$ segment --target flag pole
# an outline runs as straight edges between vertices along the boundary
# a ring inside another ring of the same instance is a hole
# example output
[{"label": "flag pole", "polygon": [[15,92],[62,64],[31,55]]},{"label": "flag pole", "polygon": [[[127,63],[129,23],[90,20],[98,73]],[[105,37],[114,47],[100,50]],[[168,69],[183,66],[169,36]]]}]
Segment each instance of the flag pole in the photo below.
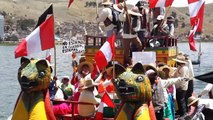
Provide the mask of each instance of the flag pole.
[{"label": "flag pole", "polygon": [[171,6],[172,5],[169,5],[167,10],[166,11],[165,16],[163,20],[163,22],[161,22],[160,26],[162,26],[164,22],[165,22],[170,10]]},{"label": "flag pole", "polygon": [[[97,17],[99,17],[98,14],[98,6],[99,8],[98,4],[98,0],[96,0],[96,13]],[[97,35],[99,35],[99,22],[97,22]]]}]

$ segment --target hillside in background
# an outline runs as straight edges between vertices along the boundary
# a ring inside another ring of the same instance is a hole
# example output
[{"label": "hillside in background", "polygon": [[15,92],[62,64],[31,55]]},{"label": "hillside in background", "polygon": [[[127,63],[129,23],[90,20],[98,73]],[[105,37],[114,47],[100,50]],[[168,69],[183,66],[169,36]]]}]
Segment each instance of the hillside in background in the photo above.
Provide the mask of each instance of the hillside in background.
[{"label": "hillside in background", "polygon": [[[12,32],[14,29],[19,30],[23,30],[23,28],[27,30],[27,32],[21,33],[18,32],[21,38],[29,33],[32,29],[37,21],[38,18],[47,7],[52,3],[54,8],[54,13],[56,25],[56,32],[60,32],[67,35],[64,36],[69,36],[71,30],[73,33],[74,31],[83,32],[83,27],[85,26],[87,30],[96,30],[95,27],[96,9],[95,0],[75,0],[69,9],[67,7],[69,0],[0,0],[0,11],[5,17],[5,24],[9,27],[6,27],[6,32]],[[169,14],[176,15],[176,23],[177,27],[176,30],[176,34],[184,39],[190,29],[189,16],[188,12],[188,8],[170,8]],[[203,28],[203,36],[208,37],[213,37],[213,13],[210,11],[213,11],[213,4],[209,4],[205,6],[205,14]]]}]

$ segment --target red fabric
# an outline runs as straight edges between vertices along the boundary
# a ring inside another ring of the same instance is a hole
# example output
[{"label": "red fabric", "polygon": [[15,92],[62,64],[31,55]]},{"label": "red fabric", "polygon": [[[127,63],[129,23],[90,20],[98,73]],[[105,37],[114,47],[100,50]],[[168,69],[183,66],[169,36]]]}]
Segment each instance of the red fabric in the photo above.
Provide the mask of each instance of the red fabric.
[{"label": "red fabric", "polygon": [[[190,31],[189,38],[189,45],[191,50],[193,51],[197,51],[196,48],[194,37],[195,33],[198,32],[202,32],[203,17],[204,13],[204,8],[205,0],[204,2],[202,0],[198,1],[200,0],[188,0],[189,8],[190,10],[191,8],[192,13],[191,12],[190,15],[193,14],[192,15],[196,14],[194,15],[196,16],[190,16],[190,20],[192,30]],[[196,9],[199,9],[197,13],[194,13],[192,12],[196,12]],[[191,4],[195,4],[197,6],[189,5]],[[203,2],[203,3],[201,3],[199,2]]]},{"label": "red fabric", "polygon": [[18,43],[20,44],[16,47],[15,52],[15,58],[22,57],[23,56],[27,56],[27,43],[25,39],[25,38],[20,42],[22,43]]},{"label": "red fabric", "polygon": [[104,104],[108,107],[115,108],[115,106],[113,102],[107,93],[108,92],[105,92],[101,100],[101,103],[99,104],[98,111],[97,111],[95,116],[95,120],[102,120],[103,118],[103,112],[102,114],[103,111],[104,106],[105,108]]},{"label": "red fabric", "polygon": [[152,101],[150,101],[149,108],[149,110],[150,120],[157,120],[155,114],[154,105],[153,107]]},{"label": "red fabric", "polygon": [[165,7],[171,6],[174,0],[166,0]]},{"label": "red fabric", "polygon": [[59,104],[53,105],[53,111],[55,115],[63,115],[68,114],[72,112],[71,110],[72,106],[71,104],[63,103]]},{"label": "red fabric", "polygon": [[44,96],[44,101],[46,113],[48,120],[56,120],[52,107],[50,100],[49,91],[49,89],[48,89],[43,92]]},{"label": "red fabric", "polygon": [[95,56],[95,60],[100,70],[101,69],[102,69],[106,67],[108,63],[102,51],[99,50],[96,54]]},{"label": "red fabric", "polygon": [[75,0],[69,0],[68,7],[69,8],[73,2]]},{"label": "red fabric", "polygon": [[[108,38],[108,39],[103,45],[97,53],[96,52],[95,59],[96,63],[100,70],[106,67],[108,63],[109,62],[111,61],[114,56],[115,47],[114,44],[115,38],[115,34],[111,34],[113,35]],[[112,55],[112,57],[110,61],[108,61],[107,61],[106,57],[103,52],[107,50],[103,49],[107,47],[106,46],[111,48],[111,51],[108,53],[106,53]],[[110,44],[105,43],[107,42]],[[111,46],[108,46],[109,45]]]},{"label": "red fabric", "polygon": [[94,69],[92,73],[91,74],[91,78],[94,80],[96,76],[99,72],[98,67],[96,63],[93,64]]},{"label": "red fabric", "polygon": [[149,7],[151,8],[155,8],[156,3],[157,5],[158,0],[149,0]]},{"label": "red fabric", "polygon": [[48,49],[53,48],[55,44],[54,35],[54,18],[52,14],[47,20],[40,25],[40,34],[41,44],[42,50],[44,50]]},{"label": "red fabric", "polygon": [[[150,8],[161,7],[166,7],[171,6],[174,0],[149,0],[149,6]],[[158,1],[165,1],[165,5],[161,6],[159,6],[157,5]]]}]

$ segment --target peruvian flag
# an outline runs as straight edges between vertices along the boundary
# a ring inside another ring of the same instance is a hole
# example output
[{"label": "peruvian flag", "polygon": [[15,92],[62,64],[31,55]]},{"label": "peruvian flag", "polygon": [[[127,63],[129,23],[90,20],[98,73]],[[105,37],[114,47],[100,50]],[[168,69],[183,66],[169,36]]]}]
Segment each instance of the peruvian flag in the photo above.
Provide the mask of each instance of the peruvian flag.
[{"label": "peruvian flag", "polygon": [[149,6],[150,8],[161,7],[166,7],[171,6],[174,0],[149,0]]},{"label": "peruvian flag", "polygon": [[115,34],[111,34],[113,35],[108,38],[108,39],[103,45],[97,53],[96,52],[95,59],[96,63],[100,70],[107,66],[108,62],[110,62],[114,56],[115,47],[114,44],[115,38]]},{"label": "peruvian flag", "polygon": [[[22,40],[22,42],[16,47],[15,52],[15,58],[21,57],[23,56],[27,56],[31,54],[43,51],[54,47],[55,46],[54,37],[54,24],[53,9],[52,4],[39,18],[38,23],[36,28],[32,33]],[[46,20],[46,18],[49,13],[49,16]]]},{"label": "peruvian flag", "polygon": [[202,25],[203,21],[204,11],[205,0],[188,0],[189,7],[190,21],[192,30],[190,31],[189,38],[189,42],[190,48],[192,51],[196,51],[195,43],[194,38],[195,32],[201,32],[202,30]]},{"label": "peruvian flag", "polygon": [[113,102],[107,93],[106,91],[103,96],[99,105],[98,110],[96,113],[95,118],[95,120],[103,120],[103,113],[104,107],[108,107],[115,108],[115,106]]},{"label": "peruvian flag", "polygon": [[75,0],[69,0],[68,7],[69,8],[73,2]]}]

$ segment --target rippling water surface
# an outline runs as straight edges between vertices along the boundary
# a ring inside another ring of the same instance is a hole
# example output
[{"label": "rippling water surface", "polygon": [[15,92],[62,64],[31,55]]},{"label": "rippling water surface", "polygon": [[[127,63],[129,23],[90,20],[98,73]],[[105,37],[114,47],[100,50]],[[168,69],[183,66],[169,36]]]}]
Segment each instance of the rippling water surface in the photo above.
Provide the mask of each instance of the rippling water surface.
[{"label": "rippling water surface", "polygon": [[[14,59],[14,52],[15,46],[0,46],[0,119],[3,120],[7,118],[12,112],[17,98],[20,91],[20,87],[17,78],[17,71],[20,65],[20,59]],[[202,50],[203,54],[201,59],[201,63],[200,68],[198,65],[194,66],[195,75],[197,75],[212,71],[213,71],[213,43],[202,43]],[[57,74],[59,78],[59,79],[64,75],[68,75],[71,77],[72,73],[71,60],[71,55],[69,54],[64,54],[61,52],[62,46],[57,46]],[[185,52],[185,53],[189,54],[192,60],[196,60],[197,58],[197,52],[193,52],[189,50],[189,47],[187,43],[179,43],[178,46],[180,50]],[[197,80],[195,80],[195,93],[199,93],[203,88],[206,84]],[[44,53],[37,55],[33,55],[40,58],[44,58],[45,54],[46,53]],[[53,56],[53,51],[51,51],[51,52]]]}]

